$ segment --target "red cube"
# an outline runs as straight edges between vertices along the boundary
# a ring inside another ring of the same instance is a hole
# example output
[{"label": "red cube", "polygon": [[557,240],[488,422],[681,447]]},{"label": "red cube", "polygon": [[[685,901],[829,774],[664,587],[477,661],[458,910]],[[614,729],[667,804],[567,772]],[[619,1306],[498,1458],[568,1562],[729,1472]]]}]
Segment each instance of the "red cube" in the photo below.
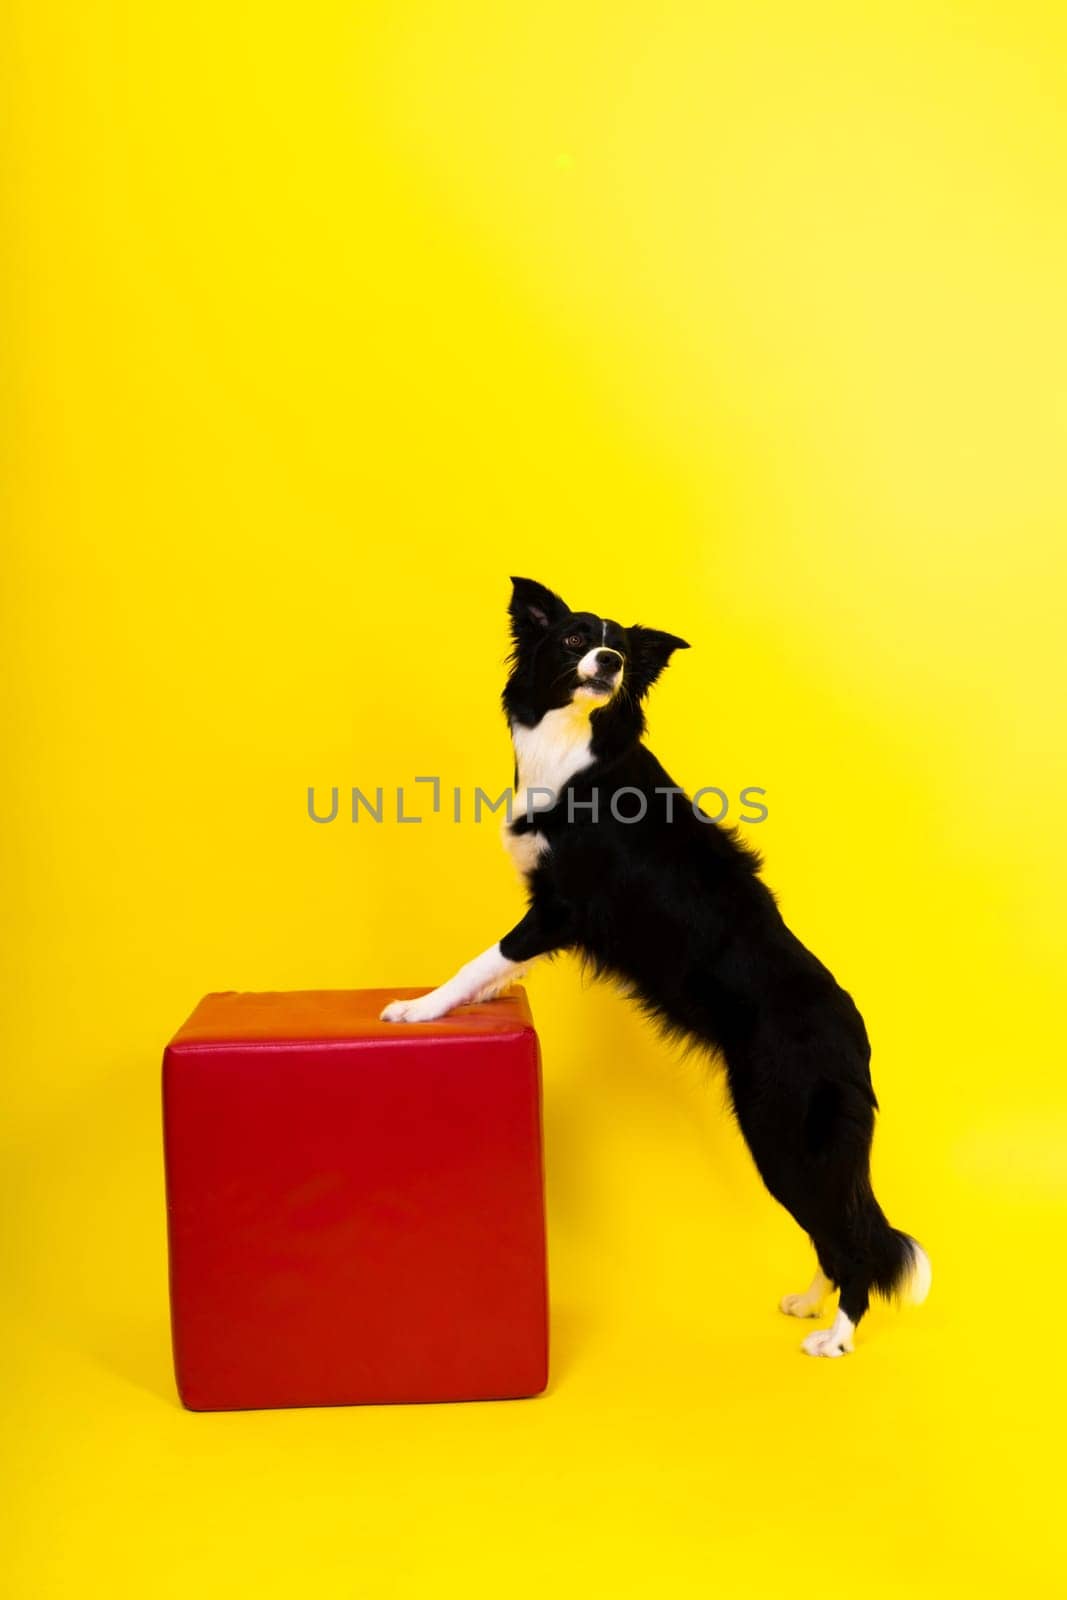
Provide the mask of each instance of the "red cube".
[{"label": "red cube", "polygon": [[166,1049],[162,1077],[173,1343],[179,1394],[195,1410],[509,1398],[538,1394],[547,1382],[547,1308],[538,1042],[522,990],[426,1024],[382,1024],[378,1015],[388,1000],[424,990],[210,994],[200,1004]]}]

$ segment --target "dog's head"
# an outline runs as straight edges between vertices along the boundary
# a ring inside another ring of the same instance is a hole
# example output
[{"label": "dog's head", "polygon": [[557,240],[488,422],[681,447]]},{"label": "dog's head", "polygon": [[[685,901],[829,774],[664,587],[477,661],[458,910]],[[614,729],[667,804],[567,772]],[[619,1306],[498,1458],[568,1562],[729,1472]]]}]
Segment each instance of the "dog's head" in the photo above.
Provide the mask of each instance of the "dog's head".
[{"label": "dog's head", "polygon": [[644,724],[639,704],[667,664],[674,650],[688,647],[685,641],[669,633],[634,625],[626,629],[613,620],[588,612],[573,612],[559,596],[534,580],[514,577],[509,615],[513,644],[512,671],[504,692],[505,710],[512,720],[534,727],[548,711],[570,705],[593,714],[615,707],[620,717],[628,710],[638,727]]}]

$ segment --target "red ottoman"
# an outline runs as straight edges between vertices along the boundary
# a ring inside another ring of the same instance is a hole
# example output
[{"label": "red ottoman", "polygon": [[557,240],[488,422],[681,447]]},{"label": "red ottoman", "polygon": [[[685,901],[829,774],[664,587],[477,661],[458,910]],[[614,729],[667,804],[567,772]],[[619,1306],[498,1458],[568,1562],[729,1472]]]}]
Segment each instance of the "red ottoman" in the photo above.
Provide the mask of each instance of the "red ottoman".
[{"label": "red ottoman", "polygon": [[389,1000],[425,991],[400,990],[211,994],[203,1000],[166,1049],[162,1076],[173,1342],[179,1394],[195,1410],[504,1398],[539,1394],[547,1382],[547,1314],[538,1042],[522,990],[426,1024],[381,1024],[377,1015]]}]

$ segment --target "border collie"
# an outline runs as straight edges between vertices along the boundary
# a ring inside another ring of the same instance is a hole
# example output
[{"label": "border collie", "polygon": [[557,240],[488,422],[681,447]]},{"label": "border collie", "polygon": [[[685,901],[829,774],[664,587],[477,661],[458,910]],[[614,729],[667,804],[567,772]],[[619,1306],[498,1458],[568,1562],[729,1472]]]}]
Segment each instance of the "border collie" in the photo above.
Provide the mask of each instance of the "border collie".
[{"label": "border collie", "polygon": [[818,1316],[831,1288],[840,1291],[832,1326],[811,1333],[802,1343],[809,1355],[836,1357],[848,1352],[872,1292],[921,1302],[931,1282],[927,1255],[912,1237],[891,1227],[872,1192],[869,1157],[877,1105],[869,1070],[870,1047],[862,1018],[848,993],[785,925],[773,895],[759,877],[760,859],[735,836],[695,808],[644,744],[643,700],[683,640],[664,632],[570,610],[558,595],[530,579],[514,578],[509,611],[513,645],[503,703],[514,743],[516,803],[504,830],[508,848],[527,885],[529,910],[509,933],[436,990],[416,999],[391,1003],[381,1015],[389,1022],[421,1023],[500,992],[537,957],[573,949],[598,973],[616,978],[665,1031],[721,1056],[737,1121],[767,1189],[811,1237],[819,1267],[808,1290],[784,1297],[780,1309],[796,1317]]}]

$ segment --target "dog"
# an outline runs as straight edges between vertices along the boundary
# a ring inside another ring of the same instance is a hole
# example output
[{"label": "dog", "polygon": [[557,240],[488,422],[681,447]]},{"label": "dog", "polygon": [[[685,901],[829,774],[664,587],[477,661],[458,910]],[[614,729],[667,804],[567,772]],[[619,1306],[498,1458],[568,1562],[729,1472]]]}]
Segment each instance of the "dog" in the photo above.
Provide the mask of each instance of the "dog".
[{"label": "dog", "polygon": [[733,1112],[765,1186],[810,1237],[819,1263],[811,1286],[780,1301],[783,1313],[817,1318],[832,1288],[840,1292],[833,1323],[805,1337],[802,1347],[811,1356],[837,1357],[849,1352],[872,1293],[922,1302],[930,1285],[930,1262],[915,1238],[890,1226],[872,1190],[869,1161],[877,1105],[869,1069],[870,1049],[864,1021],[850,996],[787,926],[752,849],[693,805],[644,744],[643,701],[685,639],[568,608],[560,596],[533,580],[513,577],[509,614],[513,646],[502,700],[514,744],[516,802],[505,828],[505,842],[527,886],[528,910],[505,936],[430,994],[386,1006],[383,1020],[410,1024],[431,1021],[464,1004],[493,997],[519,977],[533,959],[567,950],[577,952],[596,974],[617,979],[666,1033],[702,1047],[722,1059]]}]

